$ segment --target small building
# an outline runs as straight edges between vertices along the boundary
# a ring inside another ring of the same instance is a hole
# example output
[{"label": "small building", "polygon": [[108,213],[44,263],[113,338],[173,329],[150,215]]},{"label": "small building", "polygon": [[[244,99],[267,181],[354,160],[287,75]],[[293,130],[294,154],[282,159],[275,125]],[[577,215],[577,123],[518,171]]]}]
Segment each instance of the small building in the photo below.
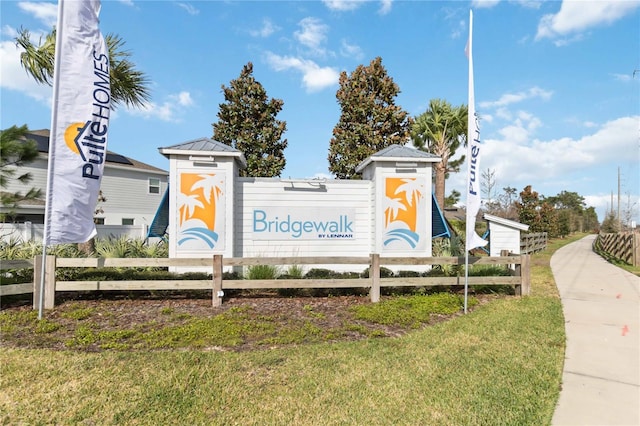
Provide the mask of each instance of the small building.
[{"label": "small building", "polygon": [[506,250],[514,254],[520,254],[520,231],[528,231],[529,225],[524,224],[489,214],[485,213],[482,217],[488,222],[489,242],[489,256],[500,256],[501,251]]}]

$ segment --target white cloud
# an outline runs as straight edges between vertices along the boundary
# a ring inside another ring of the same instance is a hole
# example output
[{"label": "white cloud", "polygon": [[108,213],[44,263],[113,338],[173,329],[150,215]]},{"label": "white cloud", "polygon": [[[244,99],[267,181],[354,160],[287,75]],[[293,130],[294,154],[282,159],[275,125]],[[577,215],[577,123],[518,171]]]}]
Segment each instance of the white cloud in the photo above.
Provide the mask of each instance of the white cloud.
[{"label": "white cloud", "polygon": [[[462,20],[460,20],[457,25],[457,27],[454,27],[451,34],[451,38],[453,39],[457,39],[464,35],[466,35],[467,25],[466,21]],[[465,48],[465,54],[468,54],[467,50],[469,49]]]},{"label": "white cloud", "polygon": [[22,50],[16,47],[15,43],[11,41],[2,41],[0,44],[0,74],[2,77],[0,80],[0,85],[3,89],[7,89],[21,92],[33,99],[50,106],[51,102],[52,90],[50,86],[42,84],[38,84],[31,76],[27,74],[20,64],[20,54]]},{"label": "white cloud", "polygon": [[119,0],[119,2],[128,6],[134,6],[133,0]]},{"label": "white cloud", "polygon": [[177,101],[179,105],[184,106],[190,106],[194,103],[191,97],[189,92],[183,91],[176,95],[170,95],[170,99]]},{"label": "white cloud", "polygon": [[511,0],[514,2],[522,6],[523,7],[531,9],[539,9],[541,5],[544,2],[541,0]]},{"label": "white cloud", "polygon": [[501,96],[501,98],[496,101],[489,101],[478,103],[481,108],[503,107],[512,104],[521,102],[528,99],[537,98],[545,100],[550,99],[554,92],[535,87],[533,87],[525,91],[514,93],[508,93]]},{"label": "white cloud", "polygon": [[323,0],[323,2],[328,9],[335,11],[347,11],[354,10],[358,8],[365,3],[361,0]]},{"label": "white cloud", "polygon": [[19,2],[18,7],[25,12],[33,16],[49,27],[55,26],[57,19],[57,14],[58,8],[56,3],[34,2]]},{"label": "white cloud", "polygon": [[200,11],[195,7],[192,5],[188,3],[182,3],[178,2],[177,5],[187,11],[188,14],[193,15],[198,15]]},{"label": "white cloud", "polygon": [[385,15],[391,12],[392,6],[394,0],[381,0],[380,2],[381,4],[379,9],[378,12],[380,15]]},{"label": "white cloud", "polygon": [[186,108],[194,104],[189,92],[184,91],[179,93],[168,95],[166,101],[161,104],[157,104],[153,102],[149,102],[142,107],[137,109],[131,108],[126,111],[131,115],[136,116],[140,116],[146,119],[157,119],[169,122],[181,122],[181,116]]},{"label": "white cloud", "polygon": [[310,49],[312,53],[319,55],[323,55],[327,52],[320,46],[326,42],[327,38],[326,34],[329,28],[327,25],[323,24],[321,20],[312,17],[308,17],[301,20],[298,24],[301,27],[301,31],[294,31],[294,36],[298,42]]},{"label": "white cloud", "polygon": [[472,8],[491,8],[497,5],[500,1],[501,0],[472,0],[471,5]]},{"label": "white cloud", "polygon": [[637,71],[632,74],[621,74],[615,73],[611,74],[614,79],[615,80],[619,81],[626,82],[632,81],[634,77],[638,72]]},{"label": "white cloud", "polygon": [[10,37],[11,39],[15,39],[18,35],[18,31],[14,28],[8,25],[4,25],[1,30],[1,34]]},{"label": "white cloud", "polygon": [[260,37],[265,38],[280,30],[280,28],[276,25],[268,18],[264,18],[262,22],[262,27],[258,28],[260,29],[250,31],[250,34],[255,37]]},{"label": "white cloud", "polygon": [[328,87],[337,84],[339,77],[339,72],[332,68],[328,67],[321,67],[312,61],[294,57],[284,56],[280,56],[270,52],[266,52],[266,61],[275,71],[283,71],[293,69],[303,74],[303,84],[308,92],[316,92]]},{"label": "white cloud", "polygon": [[542,17],[538,26],[538,30],[536,36],[536,40],[547,38],[553,39],[569,35],[576,33],[580,33],[594,27],[611,24],[640,7],[640,2],[636,1],[572,1],[564,0],[561,5],[560,10],[557,14],[549,14]]},{"label": "white cloud", "polygon": [[511,182],[523,182],[544,179],[550,180],[559,178],[577,171],[587,171],[604,163],[618,161],[621,153],[638,152],[637,135],[640,116],[623,117],[601,125],[595,132],[578,139],[564,137],[546,141],[536,139],[530,140],[528,132],[540,124],[536,118],[524,113],[515,123],[500,130],[501,139],[489,139],[483,142],[482,168],[496,169],[496,176],[508,177]]},{"label": "white cloud", "polygon": [[364,54],[362,50],[358,45],[350,44],[345,40],[341,40],[341,47],[340,52],[342,56],[359,60],[363,58]]}]

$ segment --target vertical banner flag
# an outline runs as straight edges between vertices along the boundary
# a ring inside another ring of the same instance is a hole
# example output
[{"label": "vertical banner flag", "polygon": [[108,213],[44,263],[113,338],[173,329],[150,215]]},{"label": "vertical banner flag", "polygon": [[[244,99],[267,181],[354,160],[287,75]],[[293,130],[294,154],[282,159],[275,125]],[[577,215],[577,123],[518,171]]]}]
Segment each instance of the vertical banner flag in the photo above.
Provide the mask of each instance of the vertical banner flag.
[{"label": "vertical banner flag", "polygon": [[472,11],[470,11],[469,38],[467,48],[467,52],[469,64],[468,85],[469,83],[468,100],[468,109],[467,162],[468,167],[467,176],[466,227],[466,251],[486,245],[487,241],[483,240],[475,231],[475,223],[477,214],[480,208],[481,199],[480,192],[480,133],[478,119],[475,109],[473,68],[472,41],[473,17]]},{"label": "vertical banner flag", "polygon": [[107,150],[107,135],[111,100],[108,49],[99,28],[100,0],[59,0],[53,92],[51,129],[48,156],[48,173],[45,218],[44,245],[85,242],[94,237],[96,233],[93,217],[98,198]]}]

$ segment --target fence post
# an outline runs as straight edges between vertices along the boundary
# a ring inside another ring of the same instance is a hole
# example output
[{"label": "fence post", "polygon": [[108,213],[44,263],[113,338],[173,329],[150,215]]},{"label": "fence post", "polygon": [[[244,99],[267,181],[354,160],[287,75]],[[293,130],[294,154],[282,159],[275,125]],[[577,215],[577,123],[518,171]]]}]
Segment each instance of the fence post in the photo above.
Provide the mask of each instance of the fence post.
[{"label": "fence post", "polygon": [[635,232],[631,235],[633,235],[633,244],[632,265],[635,266],[640,266],[640,233],[635,233]]},{"label": "fence post", "polygon": [[222,255],[217,254],[213,256],[213,280],[212,303],[212,307],[218,307],[222,305],[222,300],[223,294],[222,287],[223,259]]},{"label": "fence post", "polygon": [[521,255],[520,265],[518,267],[521,285],[520,286],[520,294],[516,294],[522,296],[526,296],[530,295],[531,290],[530,269],[530,255]]},{"label": "fence post", "polygon": [[[56,256],[47,254],[45,262],[44,299],[44,309],[53,309],[55,305],[55,278]],[[42,256],[40,255],[34,257],[33,305],[33,309],[39,309],[40,291],[40,286],[42,278]]]},{"label": "fence post", "polygon": [[380,299],[380,262],[379,255],[378,253],[371,254],[370,266],[369,270],[371,281],[370,297],[372,303],[377,303]]},{"label": "fence post", "polygon": [[42,255],[37,255],[34,257],[33,264],[33,309],[38,311],[39,307],[40,283],[41,279],[42,267],[41,268],[42,262]]}]

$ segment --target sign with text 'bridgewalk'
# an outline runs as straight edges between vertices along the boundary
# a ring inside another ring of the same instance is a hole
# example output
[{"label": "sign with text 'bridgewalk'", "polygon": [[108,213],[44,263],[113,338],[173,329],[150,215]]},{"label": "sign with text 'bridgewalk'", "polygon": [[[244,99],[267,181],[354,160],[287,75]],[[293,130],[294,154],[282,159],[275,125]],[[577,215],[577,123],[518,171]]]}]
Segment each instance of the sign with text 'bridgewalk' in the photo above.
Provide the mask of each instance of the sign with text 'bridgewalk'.
[{"label": "sign with text 'bridgewalk'", "polygon": [[274,207],[255,208],[252,213],[251,229],[254,240],[276,240],[280,241],[289,240],[351,240],[355,238],[355,209],[346,208]]}]

